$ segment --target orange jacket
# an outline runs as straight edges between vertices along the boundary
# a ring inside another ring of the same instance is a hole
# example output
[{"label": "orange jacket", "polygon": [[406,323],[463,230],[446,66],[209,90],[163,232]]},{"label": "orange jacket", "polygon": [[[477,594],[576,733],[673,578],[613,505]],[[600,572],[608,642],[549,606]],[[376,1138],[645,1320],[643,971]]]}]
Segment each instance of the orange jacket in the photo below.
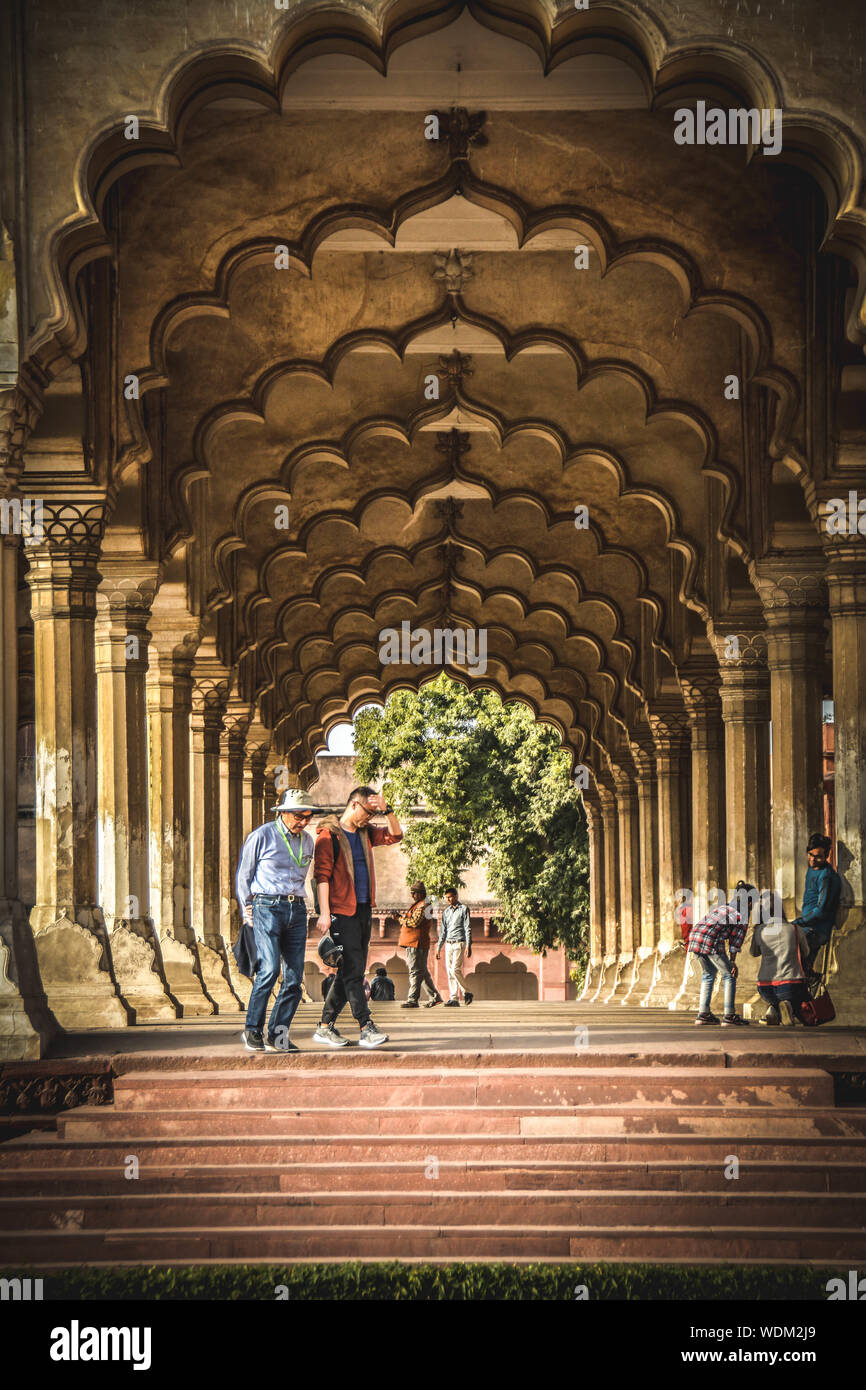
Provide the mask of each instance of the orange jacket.
[{"label": "orange jacket", "polygon": [[429,948],[429,919],[426,914],[427,910],[427,902],[423,900],[415,903],[401,915],[401,924],[398,945],[402,947],[418,948],[426,952]]},{"label": "orange jacket", "polygon": [[[344,830],[336,816],[328,816],[318,825],[314,856],[314,874],[317,884],[327,882],[330,886],[329,908],[332,915],[353,916],[357,909],[354,887],[354,867],[351,849]],[[375,876],[372,847],[399,843],[403,837],[401,832],[395,835],[382,826],[370,825],[359,831],[369,873],[371,906],[375,906]],[[335,857],[331,832],[337,832],[339,849]]]}]

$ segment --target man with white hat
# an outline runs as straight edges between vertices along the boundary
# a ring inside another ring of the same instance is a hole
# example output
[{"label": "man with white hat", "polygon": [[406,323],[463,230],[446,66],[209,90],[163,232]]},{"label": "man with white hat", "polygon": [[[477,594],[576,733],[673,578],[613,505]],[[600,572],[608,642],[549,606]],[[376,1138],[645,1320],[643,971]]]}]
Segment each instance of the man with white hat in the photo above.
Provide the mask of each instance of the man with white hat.
[{"label": "man with white hat", "polygon": [[[242,1037],[246,1050],[293,1052],[300,1051],[289,1039],[289,1029],[300,1000],[307,937],[308,911],[305,887],[308,870],[314,854],[314,842],[305,829],[316,807],[306,792],[289,788],[275,807],[276,819],[253,830],[244,843],[236,879],[236,891],[244,918],[253,927],[258,964]],[[270,1016],[267,1039],[262,1036],[268,1002],[282,965],[282,984]]]}]

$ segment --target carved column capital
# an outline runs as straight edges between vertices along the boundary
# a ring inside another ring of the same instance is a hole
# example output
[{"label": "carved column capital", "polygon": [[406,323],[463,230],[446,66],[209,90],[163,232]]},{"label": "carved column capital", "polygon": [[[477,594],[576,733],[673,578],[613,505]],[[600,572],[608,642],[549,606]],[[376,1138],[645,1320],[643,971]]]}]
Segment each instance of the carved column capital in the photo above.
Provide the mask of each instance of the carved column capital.
[{"label": "carved column capital", "polygon": [[827,563],[826,576],[830,614],[834,619],[843,617],[866,618],[866,539],[860,539],[828,546],[826,552]]},{"label": "carved column capital", "polygon": [[682,751],[688,746],[690,729],[688,716],[685,708],[656,708],[649,714],[649,722],[657,754]]},{"label": "carved column capital", "polygon": [[99,568],[101,577],[97,593],[97,614],[100,625],[146,629],[159,582],[160,568],[158,564],[137,557],[133,560],[121,561],[114,558],[100,560]]},{"label": "carved column capital", "polygon": [[790,564],[764,560],[755,562],[753,569],[753,581],[768,622],[781,613],[786,615],[792,610],[805,610],[814,609],[824,613],[827,606],[827,589],[823,566],[818,569],[800,570]]},{"label": "carved column capital", "polygon": [[96,591],[101,578],[98,568],[100,549],[106,519],[106,501],[101,497],[74,501],[39,499],[35,525],[26,541],[29,564],[27,578],[32,600],[31,607],[34,621],[58,618],[94,618],[96,610]]},{"label": "carved column capital", "polygon": [[224,752],[240,767],[244,759],[246,735],[251,721],[251,709],[249,704],[233,696],[227,703],[222,726],[221,742]]},{"label": "carved column capital", "polygon": [[193,670],[192,705],[193,715],[212,719],[215,717],[221,726],[229,690],[229,677],[222,679],[200,674]]},{"label": "carved column capital", "polygon": [[680,685],[690,724],[693,750],[709,751],[723,746],[722,708],[720,691],[721,685],[718,670],[680,672]]}]

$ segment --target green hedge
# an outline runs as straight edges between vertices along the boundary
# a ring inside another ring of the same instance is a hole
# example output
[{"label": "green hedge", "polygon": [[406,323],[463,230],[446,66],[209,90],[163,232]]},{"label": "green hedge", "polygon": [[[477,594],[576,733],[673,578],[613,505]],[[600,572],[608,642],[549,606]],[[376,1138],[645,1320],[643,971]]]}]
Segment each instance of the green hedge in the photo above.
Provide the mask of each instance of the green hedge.
[{"label": "green hedge", "polygon": [[[585,1284],[589,1301],[631,1300],[706,1300],[719,1301],[826,1300],[826,1280],[839,1274],[839,1270],[793,1267],[732,1266],[496,1264],[458,1263],[437,1266],[358,1262],[341,1264],[201,1266],[175,1268],[137,1267],[110,1269],[71,1269],[42,1271],[44,1300],[159,1300],[274,1301],[276,1286],[287,1285],[289,1300],[449,1300],[522,1300],[573,1301],[577,1286]],[[0,1277],[20,1277],[41,1272],[18,1269],[0,1271]]]}]

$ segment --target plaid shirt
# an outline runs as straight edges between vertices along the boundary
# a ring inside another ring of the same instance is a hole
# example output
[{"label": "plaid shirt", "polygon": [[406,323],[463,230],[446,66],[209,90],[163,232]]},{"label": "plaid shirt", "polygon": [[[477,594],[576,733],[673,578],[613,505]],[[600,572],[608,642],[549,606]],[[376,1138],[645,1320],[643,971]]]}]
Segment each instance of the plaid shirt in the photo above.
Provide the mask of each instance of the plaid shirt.
[{"label": "plaid shirt", "polygon": [[730,942],[731,953],[737,953],[743,945],[748,925],[748,917],[744,921],[732,905],[723,905],[712,910],[691,930],[688,943],[688,950],[699,955],[710,955],[723,951],[726,941]]}]

